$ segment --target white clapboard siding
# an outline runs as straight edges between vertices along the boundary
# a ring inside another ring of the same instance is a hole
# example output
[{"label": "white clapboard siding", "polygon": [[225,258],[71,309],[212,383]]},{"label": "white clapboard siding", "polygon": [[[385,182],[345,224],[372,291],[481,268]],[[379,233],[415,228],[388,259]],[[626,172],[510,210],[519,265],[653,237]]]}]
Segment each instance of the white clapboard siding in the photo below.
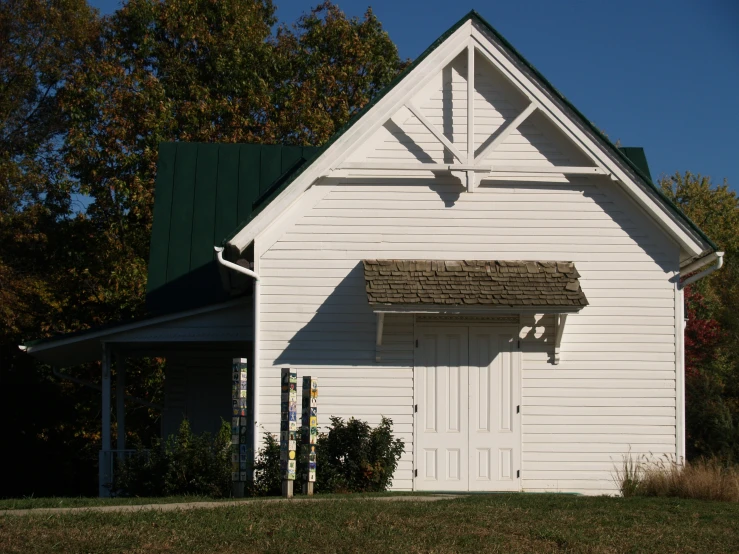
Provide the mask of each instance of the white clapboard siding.
[{"label": "white clapboard siding", "polygon": [[[330,416],[359,418],[374,426],[380,423],[383,416],[392,419],[394,435],[404,441],[406,448],[396,471],[393,488],[399,490],[412,489],[413,408],[413,316],[395,315],[387,316],[385,326],[388,339],[381,350],[384,361],[376,365],[374,348],[375,328],[374,317],[365,305],[358,311],[356,301],[344,303],[343,309],[333,310],[327,313],[320,308],[320,301],[310,295],[318,309],[310,309],[308,319],[288,318],[293,324],[287,327],[278,319],[266,317],[270,311],[291,304],[263,304],[262,342],[261,346],[262,372],[260,379],[260,400],[261,404],[260,425],[265,431],[277,432],[279,428],[280,411],[280,374],[275,365],[296,368],[300,384],[302,376],[309,375],[319,380],[318,424],[323,432],[330,423]],[[351,323],[359,311],[365,324]],[[313,320],[326,319],[327,323],[314,327]],[[290,311],[275,311],[273,315],[290,316]],[[263,280],[263,290],[270,288],[269,279]],[[342,312],[349,320],[341,319]]]},{"label": "white clapboard siding", "polygon": [[[319,425],[326,426],[330,415],[359,417],[376,425],[383,415],[393,418],[395,432],[407,445],[393,487],[412,488],[414,323],[413,315],[386,315],[382,347],[375,348],[376,319],[366,300],[362,259],[508,260],[558,260],[575,262],[590,306],[568,317],[561,346],[561,363],[553,366],[554,317],[522,316],[521,342],[522,484],[524,489],[614,493],[613,467],[627,455],[676,455],[675,292],[672,280],[679,260],[679,248],[606,178],[533,175],[502,181],[484,180],[472,195],[454,178],[362,173],[357,171],[297,217],[279,217],[256,242],[262,294],[260,423],[273,431],[279,426],[279,367],[289,366],[320,379]],[[455,159],[408,109],[403,109],[346,159],[350,161],[452,163]],[[417,94],[411,103],[464,154],[467,140],[466,57],[461,55]],[[593,165],[540,114],[534,114],[487,157],[491,164]],[[499,127],[517,116],[529,102],[477,55],[475,95],[475,148],[479,151]]]},{"label": "white clapboard siding", "polygon": [[[677,249],[662,239],[652,226],[635,214],[626,214],[614,199],[619,193],[605,186],[571,184],[569,194],[558,185],[558,207],[551,209],[552,197],[538,202],[528,191],[506,188],[505,194],[491,186],[445,209],[446,191],[400,182],[390,187],[339,185],[299,220],[286,225],[284,233],[260,258],[262,282],[262,424],[276,428],[279,423],[279,374],[272,367],[288,364],[321,379],[320,425],[327,425],[329,415],[356,416],[376,425],[383,414],[395,420],[395,431],[406,443],[408,465],[397,469],[395,487],[412,484],[413,316],[387,315],[380,363],[375,363],[375,317],[366,302],[361,260],[365,258],[498,259],[559,259],[575,261],[590,306],[568,318],[562,345],[562,363],[551,365],[554,330],[551,316],[523,320],[522,341],[523,486],[527,490],[613,491],[612,465],[628,453],[675,454],[675,387],[674,290],[669,280],[677,262]],[[562,464],[541,468],[526,465],[547,460],[538,454],[554,455]],[[537,213],[550,223],[549,228],[535,225]],[[514,226],[498,226],[502,213]],[[593,214],[589,219],[567,219],[582,213]],[[570,227],[571,221],[587,222],[590,226]]]}]

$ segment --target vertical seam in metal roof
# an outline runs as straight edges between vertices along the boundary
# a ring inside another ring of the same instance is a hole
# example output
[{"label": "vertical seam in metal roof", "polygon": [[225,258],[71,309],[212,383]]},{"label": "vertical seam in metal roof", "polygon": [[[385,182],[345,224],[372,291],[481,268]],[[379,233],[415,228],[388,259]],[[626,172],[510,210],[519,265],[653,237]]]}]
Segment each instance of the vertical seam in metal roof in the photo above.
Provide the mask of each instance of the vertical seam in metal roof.
[{"label": "vertical seam in metal roof", "polygon": [[172,236],[172,217],[175,193],[176,189],[177,163],[177,159],[179,151],[179,145],[176,145],[174,158],[172,162],[173,166],[172,174],[171,195],[169,206],[169,227],[167,235],[167,245],[165,259],[164,283],[168,282],[170,273],[169,260],[169,251],[171,246]]},{"label": "vertical seam in metal roof", "polygon": [[218,178],[220,171],[220,157],[221,149],[217,147],[216,168],[216,172],[214,181],[213,181],[215,188],[214,207],[213,205],[214,213],[214,222],[212,231],[213,235],[212,242],[215,247],[216,243],[216,222],[218,218]]},{"label": "vertical seam in metal roof", "polygon": [[189,226],[190,230],[190,237],[188,242],[190,246],[188,253],[188,271],[192,271],[192,251],[193,253],[192,242],[194,221],[195,201],[196,190],[197,182],[196,182],[198,167],[198,163],[200,156],[200,149],[199,146],[196,150],[196,154],[195,165],[193,171],[193,178],[192,197],[191,201],[193,210],[193,217],[191,217]]}]

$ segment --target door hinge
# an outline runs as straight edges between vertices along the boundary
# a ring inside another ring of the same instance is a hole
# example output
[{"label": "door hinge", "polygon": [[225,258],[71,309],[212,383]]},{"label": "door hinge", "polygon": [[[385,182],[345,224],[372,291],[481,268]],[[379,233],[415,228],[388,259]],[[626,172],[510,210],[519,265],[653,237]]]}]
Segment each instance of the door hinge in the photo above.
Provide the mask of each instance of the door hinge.
[{"label": "door hinge", "polygon": [[517,478],[520,478],[520,470],[517,470]]},{"label": "door hinge", "polygon": [[418,472],[416,468],[414,471],[414,477],[417,477],[418,476]]},{"label": "door hinge", "polygon": [[418,348],[419,346],[419,341],[417,338],[415,341],[415,347]]},{"label": "door hinge", "polygon": [[516,412],[517,414],[520,413],[520,405],[517,405],[517,409]]},{"label": "door hinge", "polygon": [[414,406],[414,413],[417,413],[418,411],[418,407],[416,403]]}]

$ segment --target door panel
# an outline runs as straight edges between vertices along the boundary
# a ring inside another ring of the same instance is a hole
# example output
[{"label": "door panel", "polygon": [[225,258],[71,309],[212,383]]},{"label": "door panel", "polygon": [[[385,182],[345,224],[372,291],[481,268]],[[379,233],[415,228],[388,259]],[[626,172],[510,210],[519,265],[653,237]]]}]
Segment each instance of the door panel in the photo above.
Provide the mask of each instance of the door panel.
[{"label": "door panel", "polygon": [[518,443],[520,435],[517,425],[518,373],[518,357],[514,354],[517,337],[513,331],[492,327],[475,327],[470,328],[469,336],[470,346],[470,421],[477,423],[469,428],[470,468],[470,490],[520,490],[516,473],[519,467],[520,448]]},{"label": "door panel", "polygon": [[468,369],[468,330],[463,327],[438,328],[423,330],[419,336],[419,359],[416,368],[416,388],[419,407],[416,423],[418,431],[416,435],[418,470],[416,481],[416,490],[467,490],[468,484]]},{"label": "door panel", "polygon": [[415,490],[478,490],[485,491],[520,490],[520,481],[517,472],[520,467],[520,417],[517,412],[520,388],[519,359],[515,352],[518,331],[500,327],[472,325],[474,326],[420,327],[417,336],[419,342],[416,357],[415,386],[418,409],[415,426],[417,476],[415,480]]}]

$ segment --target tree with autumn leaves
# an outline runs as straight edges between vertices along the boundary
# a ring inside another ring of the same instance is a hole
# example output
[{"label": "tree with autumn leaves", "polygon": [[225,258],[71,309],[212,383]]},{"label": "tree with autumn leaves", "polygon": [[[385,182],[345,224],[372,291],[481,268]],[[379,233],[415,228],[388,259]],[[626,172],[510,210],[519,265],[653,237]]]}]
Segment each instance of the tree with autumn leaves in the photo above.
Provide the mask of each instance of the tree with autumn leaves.
[{"label": "tree with autumn leaves", "polygon": [[739,199],[726,183],[716,185],[707,177],[686,172],[661,179],[660,184],[663,191],[677,205],[725,252],[723,269],[685,288],[687,326],[685,332],[686,382],[687,454],[689,459],[701,456],[715,456],[739,464]]},{"label": "tree with autumn leaves", "polygon": [[[24,453],[11,458],[11,472],[35,476],[3,483],[0,494],[92,493],[100,430],[100,394],[88,387],[54,378],[51,368],[35,363],[16,349],[22,341],[129,319],[143,314],[158,143],[166,141],[242,142],[321,145],[394,78],[406,64],[370,9],[362,18],[349,18],[329,1],[302,15],[293,25],[278,24],[272,0],[130,0],[111,16],[101,17],[82,0],[8,0],[0,4],[0,37],[8,47],[0,51],[0,314],[5,324],[0,329],[0,415],[11,435],[4,441]],[[158,360],[132,360],[126,393],[162,403],[162,367]],[[157,412],[132,405],[129,410],[131,439],[145,441],[158,430]],[[99,365],[73,369],[77,378],[99,384]]]}]

